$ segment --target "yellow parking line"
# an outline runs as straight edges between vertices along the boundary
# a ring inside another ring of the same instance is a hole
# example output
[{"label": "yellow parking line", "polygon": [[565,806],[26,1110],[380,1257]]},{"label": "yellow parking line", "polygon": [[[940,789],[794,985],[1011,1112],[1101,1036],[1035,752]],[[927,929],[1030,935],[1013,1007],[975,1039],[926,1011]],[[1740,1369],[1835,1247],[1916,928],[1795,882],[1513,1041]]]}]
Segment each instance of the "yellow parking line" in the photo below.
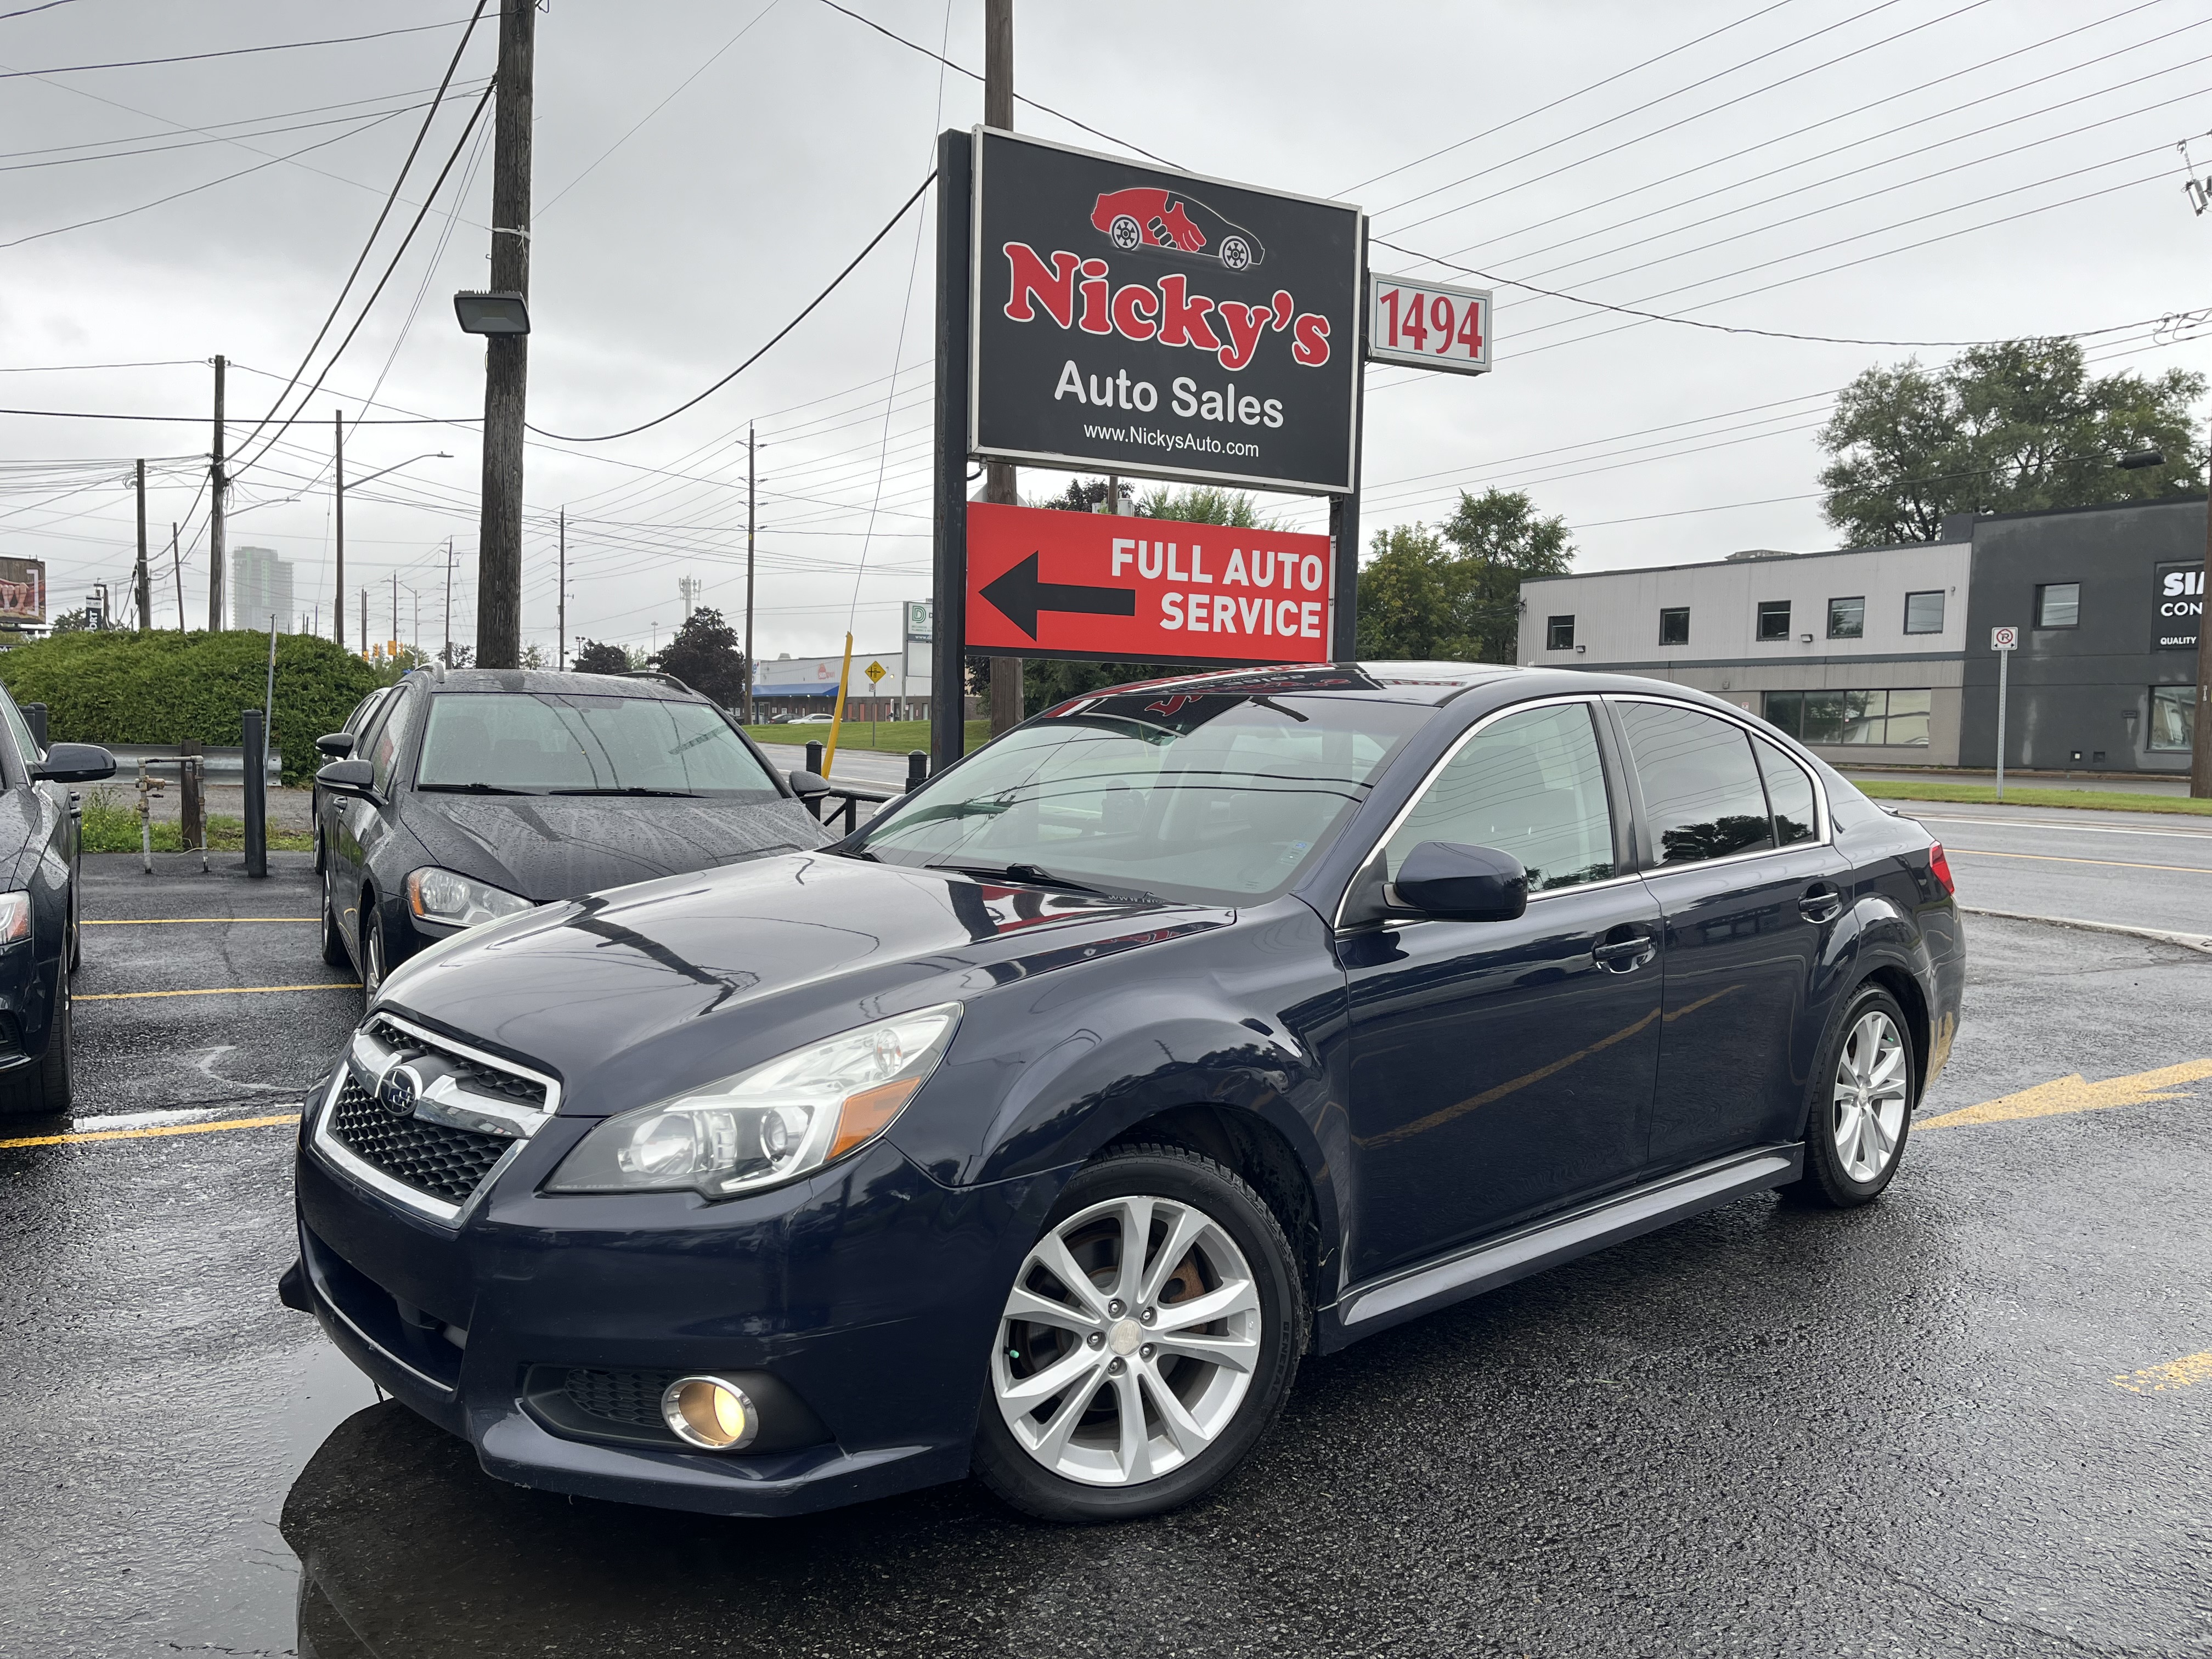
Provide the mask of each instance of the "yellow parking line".
[{"label": "yellow parking line", "polygon": [[319,921],[322,918],[312,916],[231,916],[226,917],[149,918],[139,919],[84,919],[82,926],[118,926],[266,922],[300,923]]},{"label": "yellow parking line", "polygon": [[297,1113],[196,1124],[154,1127],[137,1129],[77,1133],[0,1139],[0,1149],[210,1133],[226,1130],[296,1124],[299,1119]]},{"label": "yellow parking line", "polygon": [[2171,1101],[2179,1097],[2177,1092],[2212,1075],[2212,1060],[2200,1060],[2089,1083],[2078,1073],[1978,1104],[1916,1121],[1915,1133],[1941,1127],[1960,1127]]},{"label": "yellow parking line", "polygon": [[2067,862],[2100,866],[2181,872],[2212,875],[2212,867],[2096,860],[2055,855],[2042,855],[1966,848],[1946,843],[1946,854],[1954,853],[1969,857],[1985,856],[2034,861]]},{"label": "yellow parking line", "polygon": [[106,994],[79,994],[74,1000],[82,1002],[191,996],[270,994],[273,993],[362,988],[358,981],[337,981],[261,987],[198,988]]},{"label": "yellow parking line", "polygon": [[2114,1376],[2112,1380],[2114,1386],[2134,1393],[2143,1394],[2186,1387],[2212,1379],[2212,1350],[2187,1356],[2135,1372]]}]

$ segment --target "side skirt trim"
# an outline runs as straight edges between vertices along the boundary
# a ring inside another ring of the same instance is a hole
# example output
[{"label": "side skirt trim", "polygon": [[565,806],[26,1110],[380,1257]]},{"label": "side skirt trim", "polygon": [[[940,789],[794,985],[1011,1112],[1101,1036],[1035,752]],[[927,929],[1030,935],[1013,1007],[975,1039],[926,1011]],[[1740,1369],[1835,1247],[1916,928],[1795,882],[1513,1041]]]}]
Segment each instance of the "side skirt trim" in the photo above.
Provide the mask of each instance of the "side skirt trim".
[{"label": "side skirt trim", "polygon": [[1766,1147],[1711,1162],[1523,1229],[1436,1262],[1348,1290],[1338,1304],[1339,1320],[1348,1340],[1729,1202],[1739,1197],[1786,1183],[1802,1173],[1803,1147],[1796,1144]]}]

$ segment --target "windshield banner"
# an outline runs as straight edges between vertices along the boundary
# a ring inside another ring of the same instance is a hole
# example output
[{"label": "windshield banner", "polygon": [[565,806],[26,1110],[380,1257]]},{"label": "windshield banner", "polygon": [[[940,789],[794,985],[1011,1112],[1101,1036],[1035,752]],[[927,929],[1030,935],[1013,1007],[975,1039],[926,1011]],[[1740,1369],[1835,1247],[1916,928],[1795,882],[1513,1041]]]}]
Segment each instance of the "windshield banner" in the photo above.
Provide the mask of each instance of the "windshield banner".
[{"label": "windshield banner", "polygon": [[1328,536],[1117,515],[1069,512],[975,502],[968,507],[967,646],[972,650],[1123,661],[1243,665],[1328,662],[1334,573]]}]

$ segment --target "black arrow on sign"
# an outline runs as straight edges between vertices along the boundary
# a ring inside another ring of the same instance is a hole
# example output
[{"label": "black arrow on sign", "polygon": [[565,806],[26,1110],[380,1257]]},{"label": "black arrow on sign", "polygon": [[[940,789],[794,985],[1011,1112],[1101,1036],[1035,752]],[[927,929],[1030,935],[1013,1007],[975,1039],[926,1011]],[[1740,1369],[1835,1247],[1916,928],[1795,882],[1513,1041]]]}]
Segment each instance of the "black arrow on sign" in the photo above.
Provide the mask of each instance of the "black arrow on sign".
[{"label": "black arrow on sign", "polygon": [[981,595],[1033,640],[1037,638],[1036,624],[1040,611],[1115,616],[1134,616],[1136,598],[1133,588],[1070,585],[1045,582],[1039,579],[1039,553],[1035,552],[980,589]]}]

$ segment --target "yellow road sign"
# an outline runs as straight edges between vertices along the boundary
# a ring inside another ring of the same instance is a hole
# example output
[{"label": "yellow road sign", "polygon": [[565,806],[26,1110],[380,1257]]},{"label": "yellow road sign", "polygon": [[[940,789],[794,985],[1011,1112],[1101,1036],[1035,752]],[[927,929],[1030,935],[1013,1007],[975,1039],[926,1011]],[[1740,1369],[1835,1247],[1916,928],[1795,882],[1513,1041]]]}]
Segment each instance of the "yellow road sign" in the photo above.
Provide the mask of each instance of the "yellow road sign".
[{"label": "yellow road sign", "polygon": [[864,673],[872,685],[879,684],[887,675],[889,671],[878,661],[872,660],[864,670]]}]

